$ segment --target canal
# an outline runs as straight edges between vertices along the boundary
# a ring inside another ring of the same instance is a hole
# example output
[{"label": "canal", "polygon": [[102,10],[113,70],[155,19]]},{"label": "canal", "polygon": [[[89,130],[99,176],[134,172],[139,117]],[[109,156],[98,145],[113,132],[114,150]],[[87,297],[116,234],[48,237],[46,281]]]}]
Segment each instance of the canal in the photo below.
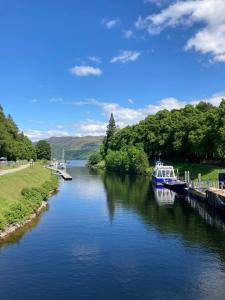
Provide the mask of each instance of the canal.
[{"label": "canal", "polygon": [[185,199],[167,190],[154,190],[149,180],[144,177],[123,176],[118,174],[100,172],[87,169],[82,161],[71,162],[68,171],[73,177],[73,181],[67,182],[61,181],[58,193],[50,199],[48,208],[33,222],[0,245],[0,299],[117,299],[224,299],[225,291],[225,229],[223,217],[191,199]]}]

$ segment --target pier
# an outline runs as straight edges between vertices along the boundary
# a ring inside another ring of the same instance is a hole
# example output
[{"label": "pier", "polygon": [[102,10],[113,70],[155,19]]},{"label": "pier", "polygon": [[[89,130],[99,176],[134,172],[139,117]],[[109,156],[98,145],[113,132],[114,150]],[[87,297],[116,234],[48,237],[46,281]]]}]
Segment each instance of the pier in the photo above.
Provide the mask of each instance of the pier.
[{"label": "pier", "polygon": [[62,177],[64,180],[68,181],[73,179],[71,175],[70,174],[65,171],[67,170],[62,170],[51,167],[46,167],[49,169],[53,171],[58,175]]},{"label": "pier", "polygon": [[205,202],[211,206],[215,208],[225,208],[225,191],[219,181],[191,181],[189,184],[188,191],[189,195],[197,199]]}]

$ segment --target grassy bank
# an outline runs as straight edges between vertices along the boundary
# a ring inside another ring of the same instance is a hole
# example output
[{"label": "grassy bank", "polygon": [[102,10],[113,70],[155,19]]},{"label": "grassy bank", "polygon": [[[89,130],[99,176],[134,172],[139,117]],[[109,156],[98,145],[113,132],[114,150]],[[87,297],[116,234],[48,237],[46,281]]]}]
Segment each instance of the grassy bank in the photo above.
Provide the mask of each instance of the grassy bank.
[{"label": "grassy bank", "polygon": [[47,199],[47,198],[51,191],[57,188],[58,184],[57,177],[53,176],[50,171],[42,166],[43,165],[36,163],[33,168],[29,168],[12,174],[8,174],[0,177],[0,230],[2,230],[8,226],[20,223],[28,219],[30,215],[36,211],[41,204],[43,200]]},{"label": "grassy bank", "polygon": [[210,180],[214,181],[218,180],[218,174],[221,172],[225,172],[225,167],[220,166],[203,164],[192,163],[188,163],[182,162],[183,163],[178,163],[174,162],[176,163],[171,163],[174,167],[174,168],[179,170],[179,174],[182,176],[184,176],[184,172],[186,171],[190,171],[190,176],[192,180],[194,180],[198,179],[198,174],[200,173],[202,176],[202,180]]}]

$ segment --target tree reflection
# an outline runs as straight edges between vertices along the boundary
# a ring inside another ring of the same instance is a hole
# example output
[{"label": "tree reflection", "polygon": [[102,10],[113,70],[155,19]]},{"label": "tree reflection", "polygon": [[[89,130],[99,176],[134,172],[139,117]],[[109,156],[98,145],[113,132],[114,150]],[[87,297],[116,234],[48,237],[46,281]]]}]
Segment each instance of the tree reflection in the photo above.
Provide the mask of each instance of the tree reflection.
[{"label": "tree reflection", "polygon": [[[121,207],[128,210],[131,210],[140,215],[142,219],[147,226],[154,226],[161,234],[173,234],[182,236],[183,242],[186,243],[199,244],[207,248],[211,248],[218,253],[218,251],[225,261],[225,245],[224,232],[220,229],[225,228],[224,224],[225,224],[223,216],[219,216],[211,213],[209,208],[203,205],[202,205],[200,210],[198,205],[190,205],[190,201],[184,197],[179,197],[175,194],[155,191],[154,190],[149,179],[141,176],[136,176],[123,175],[112,173],[103,173],[102,177],[105,187],[107,195],[107,204],[110,220],[114,218],[117,210]],[[211,222],[206,222],[208,218]],[[213,222],[212,223],[212,219],[217,221]]]}]

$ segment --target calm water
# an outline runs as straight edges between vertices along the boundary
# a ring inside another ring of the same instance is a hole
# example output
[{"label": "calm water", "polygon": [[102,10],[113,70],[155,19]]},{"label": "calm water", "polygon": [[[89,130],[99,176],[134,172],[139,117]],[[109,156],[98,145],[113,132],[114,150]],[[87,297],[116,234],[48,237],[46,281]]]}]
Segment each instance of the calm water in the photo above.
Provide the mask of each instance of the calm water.
[{"label": "calm water", "polygon": [[222,218],[214,214],[210,210],[190,199],[186,200],[178,197],[173,193],[163,190],[154,191],[146,178],[123,176],[93,172],[84,167],[82,162],[71,164],[69,170],[75,180],[71,182],[61,182],[59,192],[50,200],[48,209],[34,222],[0,246],[0,299],[137,299],[225,299],[225,242],[224,223]]}]

